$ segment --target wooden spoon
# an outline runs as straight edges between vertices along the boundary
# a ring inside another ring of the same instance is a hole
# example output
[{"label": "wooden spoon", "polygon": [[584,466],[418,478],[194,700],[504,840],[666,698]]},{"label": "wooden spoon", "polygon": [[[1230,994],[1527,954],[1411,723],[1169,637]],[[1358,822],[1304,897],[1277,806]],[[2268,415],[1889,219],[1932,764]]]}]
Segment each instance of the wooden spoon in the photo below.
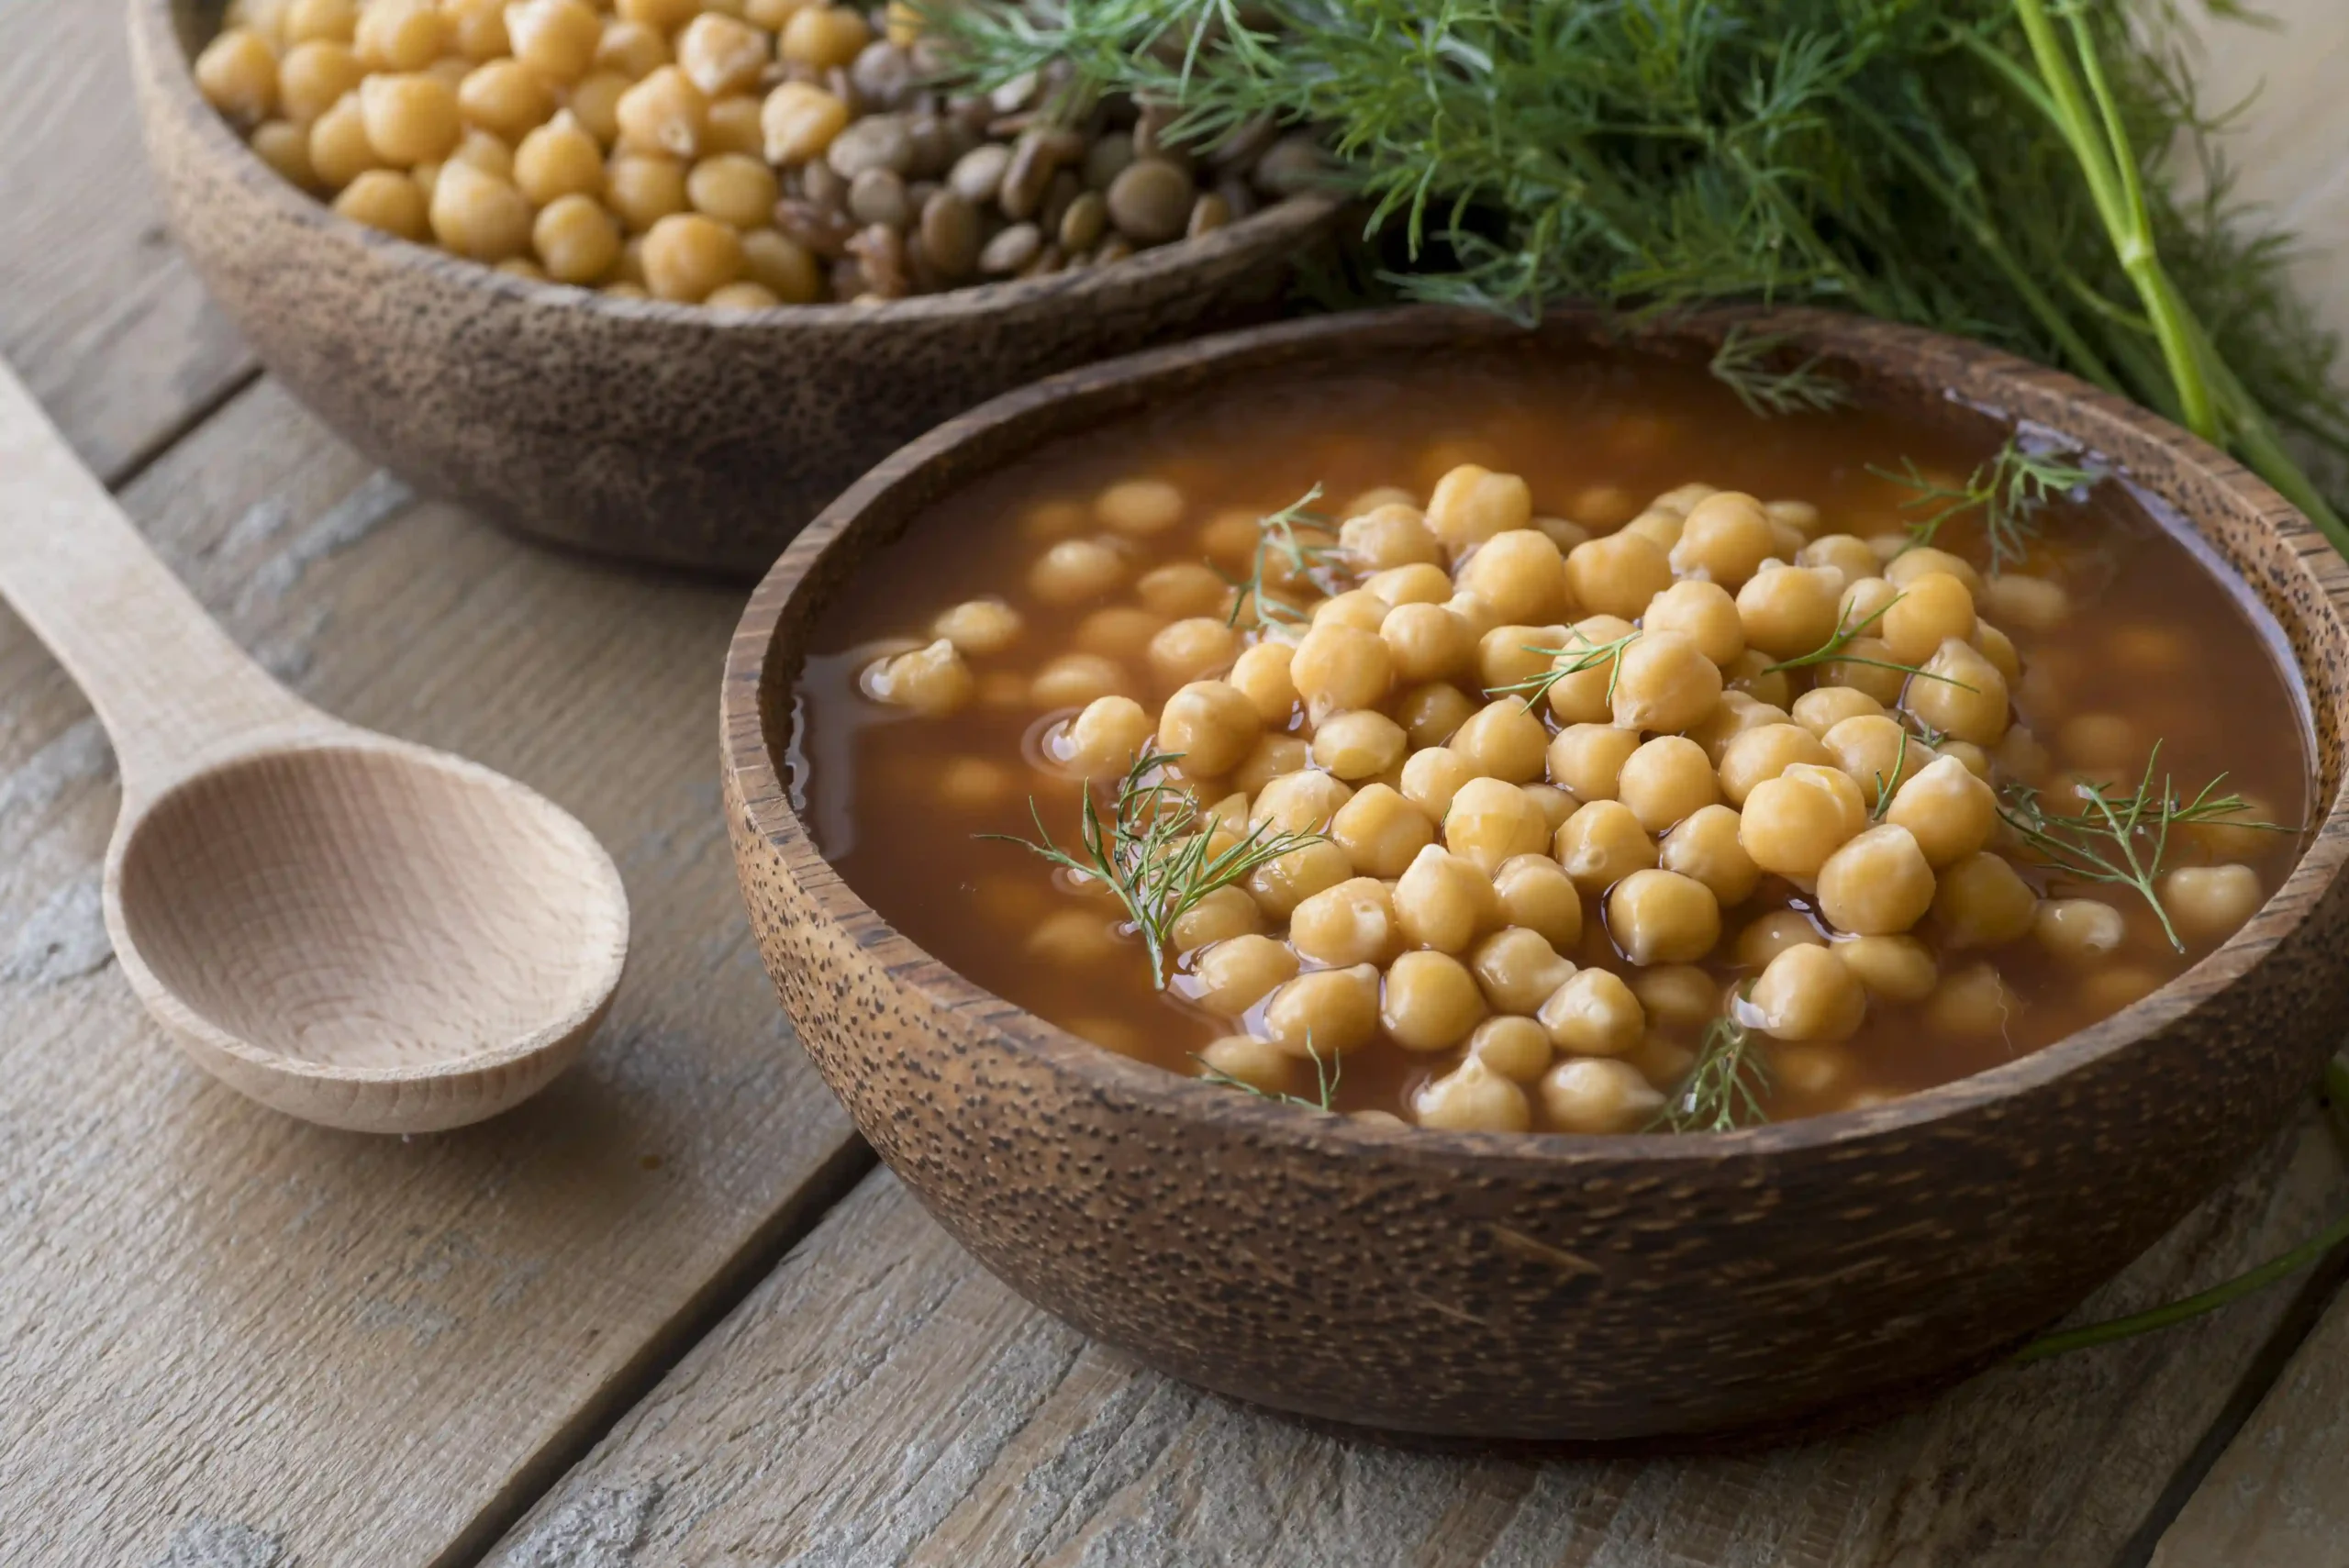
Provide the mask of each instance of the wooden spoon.
[{"label": "wooden spoon", "polygon": [[0,365],[0,589],[91,698],[118,752],[123,799],[104,869],[103,909],[115,951],[136,995],[201,1065],[262,1104],[327,1126],[391,1133],[448,1129],[491,1116],[537,1091],[568,1065],[604,1016],[623,968],[629,927],[625,891],[609,856],[577,820],[527,787],[465,760],[345,725],[290,695],[236,648],[163,566],[11,373]]}]

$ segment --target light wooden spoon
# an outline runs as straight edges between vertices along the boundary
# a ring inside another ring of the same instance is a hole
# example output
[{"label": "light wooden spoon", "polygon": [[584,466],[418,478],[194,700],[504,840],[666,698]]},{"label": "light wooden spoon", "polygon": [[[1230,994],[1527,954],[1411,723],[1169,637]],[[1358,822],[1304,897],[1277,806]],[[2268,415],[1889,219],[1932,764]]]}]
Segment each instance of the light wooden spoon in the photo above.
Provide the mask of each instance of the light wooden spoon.
[{"label": "light wooden spoon", "polygon": [[104,914],[120,965],[139,999],[199,1063],[255,1100],[308,1120],[352,1129],[402,1133],[457,1127],[497,1113],[540,1088],[569,1064],[603,1017],[623,969],[629,924],[625,891],[610,857],[577,820],[525,786],[467,761],[338,722],[292,695],[239,651],[157,559],[12,374],[0,364],[0,589],[94,702],[118,753],[123,799],[104,872]]}]

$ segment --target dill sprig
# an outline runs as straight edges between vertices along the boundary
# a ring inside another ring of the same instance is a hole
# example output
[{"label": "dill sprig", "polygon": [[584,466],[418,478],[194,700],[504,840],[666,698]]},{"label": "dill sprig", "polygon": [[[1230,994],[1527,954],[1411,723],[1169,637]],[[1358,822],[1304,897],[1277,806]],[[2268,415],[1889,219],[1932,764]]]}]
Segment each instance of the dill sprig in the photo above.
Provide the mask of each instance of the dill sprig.
[{"label": "dill sprig", "polygon": [[1052,839],[1031,795],[1030,805],[1037,839],[985,832],[974,837],[1017,844],[1077,876],[1100,880],[1116,894],[1148,951],[1154,987],[1165,988],[1167,954],[1174,925],[1209,894],[1241,881],[1266,863],[1304,846],[1324,841],[1326,834],[1302,831],[1268,831],[1270,823],[1257,824],[1237,841],[1216,850],[1211,822],[1203,822],[1188,790],[1167,780],[1166,769],[1183,756],[1145,744],[1115,790],[1107,816],[1089,785],[1082,794],[1078,853],[1063,849]]},{"label": "dill sprig", "polygon": [[1828,411],[1851,403],[1850,389],[1842,382],[1819,370],[1824,356],[1814,354],[1789,367],[1773,369],[1773,359],[1780,359],[1790,339],[1780,334],[1751,333],[1741,324],[1730,328],[1708,366],[1710,375],[1729,387],[1756,417]]},{"label": "dill sprig", "polygon": [[1873,774],[1877,794],[1869,817],[1872,821],[1882,821],[1886,816],[1901,776],[1909,739],[1909,731],[1905,726],[1901,729],[1896,756],[1893,762],[1889,783],[1882,771],[1876,771]]},{"label": "dill sprig", "polygon": [[1316,1098],[1309,1099],[1282,1092],[1266,1090],[1208,1063],[1198,1052],[1188,1053],[1200,1069],[1198,1076],[1204,1081],[1227,1087],[1235,1088],[1263,1099],[1325,1113],[1334,1113],[1334,1099],[1342,1075],[1342,1055],[1325,1060],[1314,1048],[1308,1032],[1306,1043],[1306,1052],[1314,1064],[1317,1084]]},{"label": "dill sprig", "polygon": [[1768,1091],[1768,1073],[1753,1030],[1731,1012],[1713,1018],[1702,1040],[1696,1059],[1651,1126],[1676,1132],[1727,1131],[1769,1119],[1761,1097]]},{"label": "dill sprig", "polygon": [[2000,795],[1999,814],[2044,863],[2066,877],[2134,888],[2154,914],[2174,950],[2187,951],[2158,894],[2157,880],[2165,869],[2173,828],[2202,822],[2225,821],[2231,826],[2288,833],[2299,829],[2274,823],[2241,819],[2251,806],[2242,795],[2219,792],[2226,775],[2217,775],[2190,799],[2181,799],[2168,773],[2155,781],[2161,747],[2156,741],[2135,788],[2124,795],[2118,787],[2085,782],[2073,786],[2084,808],[2077,816],[2049,812],[2040,792],[2025,784],[2009,784]]},{"label": "dill sprig", "polygon": [[1244,579],[1230,580],[1237,591],[1226,624],[1236,627],[1243,608],[1252,606],[1259,627],[1276,621],[1297,624],[1307,618],[1304,613],[1265,590],[1264,576],[1267,564],[1276,559],[1286,562],[1293,574],[1301,575],[1328,562],[1336,551],[1336,546],[1307,543],[1297,536],[1298,525],[1317,526],[1327,523],[1327,517],[1307,509],[1322,495],[1323,487],[1318,483],[1290,506],[1259,517],[1250,572]]},{"label": "dill sprig", "polygon": [[1642,5],[1488,0],[938,0],[931,21],[983,82],[999,82],[1058,59],[1097,91],[1143,95],[1178,106],[1173,139],[1206,144],[1263,117],[1323,128],[1338,187],[1360,198],[1408,295],[1532,318],[1552,303],[1586,298],[1643,313],[1725,300],[1824,305],[1976,338],[2058,366],[2172,417],[2233,450],[2349,550],[2349,534],[2301,463],[2319,462],[2336,495],[2349,458],[2349,408],[2336,377],[2337,344],[2291,284],[2291,245],[2246,214],[2217,150],[2220,119],[2196,99],[2176,0],[2098,5],[2061,0],[1685,0]]},{"label": "dill sprig", "polygon": [[1911,677],[1932,681],[1967,691],[1976,689],[1952,677],[1927,671],[1920,666],[1851,654],[1848,647],[1884,617],[1905,595],[1896,595],[1875,611],[1856,621],[1840,621],[1836,629],[1818,649],[1765,666],[1764,673],[1795,670],[1832,662],[1842,662],[1900,672]]},{"label": "dill sprig", "polygon": [[1912,460],[1904,459],[1902,473],[1870,466],[1870,472],[1916,493],[1900,506],[1903,511],[1930,511],[1908,525],[1910,549],[1933,545],[1943,527],[1955,518],[1978,513],[1989,552],[1989,569],[1993,575],[2023,558],[2039,533],[2038,514],[2052,498],[2081,492],[2105,476],[2099,472],[2048,452],[2027,450],[2017,437],[2010,437],[1991,458],[1977,466],[1959,487],[1944,485],[1924,474]]},{"label": "dill sprig", "polygon": [[1641,634],[1636,630],[1605,642],[1593,642],[1578,628],[1570,628],[1570,638],[1581,646],[1555,649],[1520,644],[1521,651],[1553,659],[1553,667],[1539,675],[1484,690],[1486,697],[1519,695],[1529,711],[1544,702],[1557,681],[1610,663],[1605,699],[1611,704],[1620,673],[1621,655]]}]

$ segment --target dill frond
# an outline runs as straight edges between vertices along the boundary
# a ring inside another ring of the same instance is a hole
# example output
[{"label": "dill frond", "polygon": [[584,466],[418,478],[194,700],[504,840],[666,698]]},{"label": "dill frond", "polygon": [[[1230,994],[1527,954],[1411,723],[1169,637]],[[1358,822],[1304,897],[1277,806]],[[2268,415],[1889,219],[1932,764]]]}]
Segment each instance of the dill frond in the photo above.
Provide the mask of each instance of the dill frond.
[{"label": "dill frond", "polygon": [[1264,575],[1267,565],[1275,558],[1287,563],[1292,574],[1301,575],[1327,562],[1336,552],[1334,545],[1308,544],[1297,536],[1299,524],[1312,527],[1327,524],[1327,517],[1308,509],[1324,492],[1318,483],[1287,506],[1259,517],[1250,572],[1244,578],[1230,580],[1236,592],[1226,623],[1237,628],[1243,610],[1252,610],[1259,627],[1277,622],[1297,624],[1308,618],[1303,612],[1264,589]]},{"label": "dill frond", "polygon": [[1912,460],[1904,460],[1901,473],[1870,466],[1869,472],[1916,493],[1900,506],[1903,511],[1929,511],[1908,525],[1910,549],[1933,545],[1944,525],[1956,518],[1978,514],[1989,553],[1989,571],[1993,575],[2023,558],[2039,533],[2039,512],[2056,496],[2078,497],[2105,476],[2101,472],[2049,452],[2026,450],[2019,437],[2010,437],[1990,459],[1976,466],[1961,486],[1953,488],[1928,478]]},{"label": "dill frond", "polygon": [[1307,1054],[1315,1066],[1316,1095],[1312,1100],[1283,1092],[1266,1090],[1208,1064],[1198,1052],[1189,1053],[1191,1060],[1198,1064],[1202,1081],[1237,1089],[1264,1100],[1334,1115],[1334,1101],[1342,1075],[1342,1056],[1335,1054],[1326,1059],[1314,1049],[1309,1032],[1306,1043]]},{"label": "dill frond", "polygon": [[1676,1132],[1727,1131],[1769,1119],[1762,1100],[1769,1086],[1768,1073],[1753,1030],[1731,1013],[1716,1018],[1708,1028],[1696,1060],[1651,1127]]},{"label": "dill frond", "polygon": [[1831,662],[1843,662],[1900,672],[1913,678],[1928,680],[1972,692],[1975,688],[1952,677],[1932,673],[1920,666],[1850,654],[1848,646],[1879,620],[1906,595],[1897,595],[1877,609],[1856,621],[1840,622],[1835,631],[1815,650],[1765,666],[1765,673],[1796,670]]},{"label": "dill frond", "polygon": [[1580,646],[1560,649],[1520,644],[1521,651],[1553,659],[1553,668],[1527,680],[1485,689],[1486,696],[1520,695],[1529,711],[1545,702],[1554,684],[1569,675],[1584,673],[1605,664],[1610,666],[1605,698],[1611,704],[1620,675],[1623,651],[1641,635],[1637,630],[1604,643],[1593,642],[1577,628],[1570,628],[1570,638]]},{"label": "dill frond", "polygon": [[1815,354],[1788,368],[1772,369],[1773,359],[1782,360],[1789,339],[1782,335],[1749,333],[1742,324],[1731,328],[1707,366],[1713,378],[1727,385],[1756,417],[1828,411],[1851,403],[1850,389],[1842,383],[1819,370],[1824,357]]}]

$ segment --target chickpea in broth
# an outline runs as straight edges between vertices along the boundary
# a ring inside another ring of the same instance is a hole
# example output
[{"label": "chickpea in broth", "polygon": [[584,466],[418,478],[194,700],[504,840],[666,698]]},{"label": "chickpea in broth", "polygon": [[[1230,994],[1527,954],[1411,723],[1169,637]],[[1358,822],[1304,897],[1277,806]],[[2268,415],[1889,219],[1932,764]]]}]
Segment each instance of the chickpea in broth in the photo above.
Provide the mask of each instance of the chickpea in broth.
[{"label": "chickpea in broth", "polygon": [[[2263,619],[2108,476],[2007,515],[1920,499],[1924,487],[1963,494],[2003,439],[1858,409],[1763,422],[1697,369],[1650,361],[1484,357],[1384,379],[1276,381],[1045,449],[943,502],[850,584],[821,623],[800,686],[792,781],[831,861],[885,918],[981,984],[1109,1049],[1255,1093],[1453,1130],[1603,1132],[1723,1127],[1854,1108],[1956,1079],[2039,1048],[2142,998],[2241,928],[2297,860],[2309,793],[2305,720]],[[1080,826],[1088,793],[1098,839],[1156,918],[1142,922],[1093,866]]]}]

